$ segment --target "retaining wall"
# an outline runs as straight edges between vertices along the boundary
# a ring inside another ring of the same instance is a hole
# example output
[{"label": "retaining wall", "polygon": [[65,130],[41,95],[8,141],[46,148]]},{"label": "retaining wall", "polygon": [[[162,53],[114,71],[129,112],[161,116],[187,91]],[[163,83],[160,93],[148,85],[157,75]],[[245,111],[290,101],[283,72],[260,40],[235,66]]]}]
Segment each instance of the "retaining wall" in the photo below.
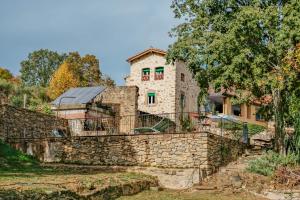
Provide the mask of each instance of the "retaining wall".
[{"label": "retaining wall", "polygon": [[18,108],[4,104],[0,104],[0,138],[12,137],[19,138],[34,138],[47,137],[51,136],[51,131],[57,128],[65,131],[67,134],[68,124],[67,120],[61,119],[54,116],[32,111],[27,109]]},{"label": "retaining wall", "polygon": [[[200,167],[206,169],[210,172],[228,161],[236,159],[238,155],[242,153],[243,149],[243,145],[232,140],[223,138],[210,133],[203,132],[203,133],[164,134],[114,136],[103,136],[60,138],[29,140],[7,140],[11,145],[27,153],[38,157],[41,161],[48,162],[56,162],[101,165],[110,166],[114,165],[123,166],[145,166],[171,168],[196,168]],[[221,148],[221,144],[229,150],[223,154],[218,150]]]}]

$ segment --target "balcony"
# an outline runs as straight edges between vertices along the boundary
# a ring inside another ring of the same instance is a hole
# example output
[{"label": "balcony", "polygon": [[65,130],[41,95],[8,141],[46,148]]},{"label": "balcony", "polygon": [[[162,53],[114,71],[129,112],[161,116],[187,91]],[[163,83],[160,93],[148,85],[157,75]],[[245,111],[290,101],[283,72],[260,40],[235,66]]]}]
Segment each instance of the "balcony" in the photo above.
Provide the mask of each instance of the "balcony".
[{"label": "balcony", "polygon": [[142,81],[149,81],[150,79],[150,75],[142,75]]},{"label": "balcony", "polygon": [[164,78],[164,74],[155,74],[155,80],[163,80]]}]

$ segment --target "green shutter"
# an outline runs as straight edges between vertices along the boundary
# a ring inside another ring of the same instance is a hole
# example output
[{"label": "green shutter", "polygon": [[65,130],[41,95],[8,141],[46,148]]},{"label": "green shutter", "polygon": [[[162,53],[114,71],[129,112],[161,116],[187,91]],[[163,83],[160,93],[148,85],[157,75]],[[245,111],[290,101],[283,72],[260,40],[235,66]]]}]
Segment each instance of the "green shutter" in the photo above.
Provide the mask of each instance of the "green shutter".
[{"label": "green shutter", "polygon": [[155,93],[148,93],[148,96],[155,96]]},{"label": "green shutter", "polygon": [[155,70],[155,72],[164,72],[164,67],[157,67]]},{"label": "green shutter", "polygon": [[150,72],[150,69],[148,68],[144,68],[143,70],[144,74],[146,72]]}]

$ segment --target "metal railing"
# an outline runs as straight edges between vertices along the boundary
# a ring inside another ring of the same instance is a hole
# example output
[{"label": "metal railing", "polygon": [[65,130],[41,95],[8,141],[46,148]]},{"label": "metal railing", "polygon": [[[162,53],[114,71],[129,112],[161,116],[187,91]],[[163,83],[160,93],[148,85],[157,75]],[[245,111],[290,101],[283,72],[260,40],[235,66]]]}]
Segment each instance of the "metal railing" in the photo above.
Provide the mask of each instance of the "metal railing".
[{"label": "metal railing", "polygon": [[244,134],[244,140],[246,141],[247,124],[227,118],[210,115],[210,114],[194,112],[182,112],[180,113],[171,113],[157,114],[139,113],[138,115],[118,116],[105,117],[89,118],[69,119],[63,125],[61,119],[46,121],[43,123],[27,123],[25,120],[18,125],[9,123],[8,122],[0,124],[1,129],[0,134],[2,137],[9,138],[37,138],[58,137],[81,136],[121,135],[144,134],[171,133],[184,133],[208,131],[221,136],[228,137],[232,139],[240,139]]}]

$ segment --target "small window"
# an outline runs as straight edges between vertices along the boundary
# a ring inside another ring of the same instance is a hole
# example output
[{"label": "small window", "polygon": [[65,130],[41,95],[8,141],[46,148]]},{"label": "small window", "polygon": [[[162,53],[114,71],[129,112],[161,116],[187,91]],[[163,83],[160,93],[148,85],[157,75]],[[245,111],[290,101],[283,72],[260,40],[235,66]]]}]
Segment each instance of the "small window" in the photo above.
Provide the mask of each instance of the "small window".
[{"label": "small window", "polygon": [[156,97],[155,93],[148,93],[148,95],[147,100],[149,105],[151,105],[155,104],[156,100],[155,97]]},{"label": "small window", "polygon": [[155,80],[160,80],[164,79],[164,67],[156,67],[155,70]]},{"label": "small window", "polygon": [[180,97],[180,105],[182,109],[185,107],[185,103],[186,99],[184,93],[182,93]]},{"label": "small window", "polygon": [[150,68],[146,68],[142,69],[142,81],[149,81],[150,79]]},{"label": "small window", "polygon": [[185,80],[185,76],[182,72],[181,74],[181,81],[184,82]]}]

